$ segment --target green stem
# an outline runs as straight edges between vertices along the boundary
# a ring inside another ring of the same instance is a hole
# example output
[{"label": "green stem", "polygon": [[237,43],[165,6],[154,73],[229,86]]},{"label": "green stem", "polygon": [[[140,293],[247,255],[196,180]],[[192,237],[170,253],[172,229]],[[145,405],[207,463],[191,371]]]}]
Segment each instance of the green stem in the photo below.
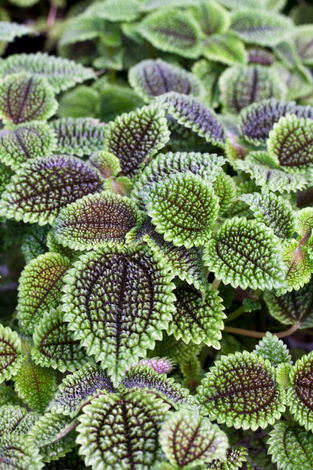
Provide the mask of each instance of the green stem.
[{"label": "green stem", "polygon": [[[266,334],[266,332],[264,332],[252,331],[239,328],[232,327],[228,327],[226,326],[223,331],[229,333],[235,334],[252,337],[259,338],[263,338]],[[297,323],[290,328],[288,330],[276,333],[272,333],[275,335],[279,338],[283,338],[289,336],[295,332],[299,328],[299,324]]]},{"label": "green stem", "polygon": [[227,323],[238,317],[244,313],[244,306],[242,305],[234,311],[228,315],[224,323]]}]

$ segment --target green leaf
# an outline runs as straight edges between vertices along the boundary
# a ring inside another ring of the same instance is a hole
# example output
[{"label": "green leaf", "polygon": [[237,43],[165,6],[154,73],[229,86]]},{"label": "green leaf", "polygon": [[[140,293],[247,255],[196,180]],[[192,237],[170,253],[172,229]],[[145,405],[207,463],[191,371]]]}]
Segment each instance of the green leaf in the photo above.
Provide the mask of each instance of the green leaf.
[{"label": "green leaf", "polygon": [[168,405],[153,396],[147,395],[145,391],[134,390],[118,394],[103,395],[93,400],[91,404],[85,407],[82,414],[79,418],[80,424],[77,428],[78,433],[77,442],[81,445],[80,454],[85,456],[85,462],[87,466],[91,465],[98,470],[104,470],[111,466],[116,468],[117,466],[125,469],[138,468],[152,468],[157,459],[158,439],[158,432],[162,421],[168,409]]},{"label": "green leaf", "polygon": [[304,430],[303,428],[288,421],[283,421],[276,424],[273,429],[269,434],[270,437],[267,442],[269,446],[268,450],[272,460],[276,465],[279,470],[293,470],[297,468],[301,468],[304,470],[309,470],[313,464],[313,434]]},{"label": "green leaf", "polygon": [[[106,84],[100,91],[99,116],[102,121],[108,122],[114,120],[118,116],[124,113],[128,113],[134,111],[138,108],[142,107],[144,103],[140,97],[131,89],[127,87],[118,85]],[[99,97],[98,100],[99,103]]]},{"label": "green leaf", "polygon": [[313,283],[311,281],[298,290],[285,293],[286,294],[278,296],[271,292],[267,291],[263,296],[269,310],[270,315],[283,324],[288,325],[293,325],[298,323],[300,329],[309,328],[313,328],[313,317],[312,313],[313,309]]},{"label": "green leaf", "polygon": [[9,75],[2,79],[0,83],[0,117],[6,122],[12,122],[16,124],[34,120],[46,120],[55,114],[58,105],[52,89],[46,79],[40,76],[33,76],[27,73],[22,72],[15,74]]},{"label": "green leaf", "polygon": [[7,187],[0,201],[0,216],[4,216],[10,219],[21,220],[32,223],[37,222],[41,225],[52,224],[56,217],[63,207],[88,194],[101,191],[102,185],[98,172],[77,158],[65,156],[52,156],[28,160],[16,173]]},{"label": "green leaf", "polygon": [[59,107],[57,111],[57,115],[62,118],[77,118],[98,117],[99,113],[100,104],[99,103],[99,95],[98,91],[94,90],[93,88],[83,85],[75,87],[73,90],[63,94],[59,102]]},{"label": "green leaf", "polygon": [[251,9],[246,9],[248,10],[239,11],[232,14],[231,21],[231,28],[230,30],[237,34],[239,38],[243,39],[245,42],[255,44],[262,46],[274,46],[282,40],[285,37],[287,30],[290,35],[290,32],[293,28],[293,23],[288,17],[280,15],[264,10],[258,11]]},{"label": "green leaf", "polygon": [[35,364],[30,357],[25,360],[15,376],[14,375],[15,389],[21,399],[28,405],[30,409],[36,411],[41,414],[43,414],[45,409],[52,398],[55,392],[57,386],[56,377],[56,372],[51,369],[41,367]]},{"label": "green leaf", "polygon": [[99,248],[81,257],[69,272],[65,279],[64,295],[62,300],[64,304],[65,320],[69,322],[69,327],[74,333],[74,338],[81,341],[81,345],[85,347],[88,355],[95,355],[97,361],[102,361],[101,365],[108,368],[108,374],[116,384],[126,368],[138,359],[146,354],[146,350],[154,347],[155,340],[160,340],[162,336],[162,330],[167,328],[173,309],[172,303],[174,299],[172,292],[174,286],[169,280],[173,277],[158,267],[147,247],[140,246],[124,248],[116,246],[111,248]]},{"label": "green leaf", "polygon": [[237,190],[236,185],[232,177],[228,175],[222,170],[217,176],[213,184],[213,188],[215,193],[219,200],[219,217],[224,216],[228,211],[236,200],[236,196]]},{"label": "green leaf", "polygon": [[104,0],[106,1],[101,1],[96,4],[92,5],[85,12],[86,15],[91,17],[93,16],[107,20],[111,22],[122,22],[120,21],[130,22],[136,20],[140,14],[139,11],[141,4],[140,0],[127,0],[127,3],[123,0]]},{"label": "green leaf", "polygon": [[151,367],[153,370],[159,374],[167,374],[171,372],[173,368],[173,361],[170,359],[165,357],[161,358],[157,357],[154,357],[146,359],[142,359],[136,364],[138,365]]},{"label": "green leaf", "polygon": [[280,418],[285,409],[285,393],[282,387],[275,383],[275,369],[269,362],[258,355],[246,351],[238,353],[222,356],[220,361],[216,361],[214,366],[210,370],[202,381],[202,385],[198,388],[198,400],[203,410],[211,420],[215,420],[219,423],[225,423],[229,427],[248,429],[255,431],[258,427],[264,428],[269,424],[274,424],[275,420]]},{"label": "green leaf", "polygon": [[198,355],[202,348],[201,346],[191,343],[187,345],[181,339],[176,341],[175,337],[164,334],[163,341],[157,342],[153,353],[154,355],[158,354],[162,354],[176,362],[180,364],[180,365],[186,363],[191,359],[194,359]]},{"label": "green leaf", "polygon": [[221,76],[219,82],[221,93],[221,101],[226,112],[237,114],[244,108],[252,104],[266,99],[275,98],[280,99],[285,96],[286,90],[281,80],[270,68],[259,65],[237,65],[227,69]]},{"label": "green leaf", "polygon": [[214,111],[203,105],[201,102],[190,96],[180,94],[173,92],[169,92],[158,98],[161,107],[181,125],[188,128],[207,141],[223,147],[225,142],[225,130]]},{"label": "green leaf", "polygon": [[90,402],[91,398],[94,396],[98,396],[99,391],[111,393],[116,392],[107,374],[99,366],[92,363],[87,363],[84,367],[70,375],[67,375],[59,386],[57,391],[54,397],[48,406],[47,411],[59,414],[68,415],[73,419],[85,405]]},{"label": "green leaf", "polygon": [[230,16],[227,10],[220,6],[219,3],[215,3],[215,1],[201,0],[201,1],[190,7],[189,10],[195,20],[199,23],[204,34],[208,36],[215,34],[228,32],[227,31],[230,25]]},{"label": "green leaf", "polygon": [[78,200],[62,209],[53,226],[53,233],[58,243],[75,250],[88,250],[111,243],[118,243],[123,244],[127,233],[138,225],[141,219],[134,202],[128,198],[124,198],[119,195],[105,191],[99,194],[90,194]]},{"label": "green leaf", "polygon": [[262,0],[219,0],[219,3],[228,8],[235,11],[241,10],[252,9],[261,9],[263,5]]},{"label": "green leaf", "polygon": [[37,420],[39,419],[39,415],[36,413],[27,412],[26,408],[22,408],[21,406],[5,405],[0,407],[0,442],[3,437],[9,434],[26,434]]},{"label": "green leaf", "polygon": [[294,42],[297,52],[301,58],[304,64],[311,66],[313,65],[313,47],[312,40],[313,30],[312,25],[302,25],[297,27],[291,36],[291,38]]},{"label": "green leaf", "polygon": [[27,264],[33,259],[42,254],[46,253],[48,248],[47,241],[47,236],[50,229],[49,225],[44,226],[40,226],[37,224],[33,224],[28,226],[25,234],[23,238],[21,249],[24,256]]},{"label": "green leaf", "polygon": [[4,21],[0,21],[0,41],[5,41],[9,42],[13,41],[16,37],[20,37],[27,34],[35,32],[34,31],[34,30],[27,26],[22,24],[18,24],[14,22]]},{"label": "green leaf", "polygon": [[224,64],[230,65],[237,64],[243,64],[247,62],[248,56],[244,46],[243,42],[234,35],[230,33],[226,34],[215,34],[207,38],[204,42],[202,53],[205,57],[209,60],[220,62]]},{"label": "green leaf", "polygon": [[236,217],[225,222],[212,240],[210,240],[204,248],[204,261],[210,271],[213,271],[218,279],[222,279],[225,284],[230,284],[235,288],[239,286],[243,289],[251,288],[254,289],[270,289],[283,286],[286,269],[281,258],[280,249],[275,240],[272,230],[257,221]]},{"label": "green leaf", "polygon": [[4,129],[0,131],[0,161],[14,170],[18,169],[22,163],[26,162],[30,158],[44,157],[50,154],[55,150],[56,144],[55,136],[47,124],[35,121],[28,124],[22,124],[13,129]]},{"label": "green leaf", "polygon": [[194,400],[189,394],[188,390],[184,388],[172,378],[167,378],[164,374],[160,374],[154,370],[150,365],[143,365],[139,363],[137,366],[133,367],[128,371],[127,371],[119,384],[127,389],[131,389],[135,388],[144,390],[147,395],[151,395],[162,400],[166,403],[175,408],[179,408],[181,404],[193,404]]},{"label": "green leaf", "polygon": [[187,248],[202,245],[211,237],[211,232],[216,220],[218,213],[218,200],[211,185],[197,175],[188,172],[182,174],[178,173],[169,177],[161,183],[156,184],[150,191],[146,207],[148,215],[152,218],[152,222],[156,227],[156,231],[164,234],[165,241],[172,241],[174,245],[179,246],[183,245]]},{"label": "green leaf", "polygon": [[290,291],[294,289],[298,290],[310,281],[313,270],[313,261],[310,257],[307,246],[300,246],[297,240],[292,239],[284,244],[282,252],[282,258],[284,263],[287,268],[286,280],[289,285],[279,291],[281,294],[286,292],[286,290]]},{"label": "green leaf", "polygon": [[313,353],[312,350],[309,354],[305,355],[296,362],[289,376],[291,385],[287,392],[287,405],[289,406],[289,410],[295,420],[308,431],[312,431],[313,427],[313,399],[311,391],[311,386],[313,378]]},{"label": "green leaf", "polygon": [[188,95],[201,96],[203,93],[203,87],[199,79],[192,74],[179,67],[175,66],[160,59],[153,60],[151,59],[147,59],[130,68],[128,76],[129,83],[144,101],[149,102],[155,97],[171,91]]},{"label": "green leaf", "polygon": [[[68,49],[64,46],[66,46],[77,43],[83,43],[99,37],[104,36],[105,32],[109,33],[106,22],[104,19],[97,16],[91,16],[79,15],[71,20],[65,29],[61,38],[58,46],[60,55],[67,54],[70,49]],[[90,64],[90,57],[87,58]]]},{"label": "green leaf", "polygon": [[213,290],[208,283],[203,297],[194,289],[185,285],[175,290],[176,301],[175,304],[176,309],[173,315],[173,319],[170,323],[168,333],[173,334],[177,340],[181,338],[185,343],[206,344],[216,349],[220,349],[220,345],[219,341],[222,337],[223,321],[226,317],[223,312],[222,300],[219,296],[217,290]]},{"label": "green leaf", "polygon": [[39,470],[43,468],[42,457],[39,453],[39,449],[27,440],[26,440],[24,435],[10,434],[2,438],[0,442],[0,462],[4,463],[3,469],[6,470],[14,469],[25,470]]},{"label": "green leaf", "polygon": [[249,209],[253,212],[255,219],[260,222],[273,229],[274,234],[278,237],[287,239],[292,237],[295,231],[295,217],[290,203],[284,198],[271,193],[263,195],[255,193],[253,194],[247,194],[240,196],[240,200],[244,201],[249,205]]},{"label": "green leaf", "polygon": [[204,86],[205,94],[202,100],[204,104],[210,107],[215,108],[219,105],[219,90],[217,85],[220,73],[219,72],[219,66],[216,64],[211,62],[204,59],[201,59],[193,64],[192,69],[193,74],[199,78]]},{"label": "green leaf", "polygon": [[17,396],[12,387],[6,383],[1,383],[0,386],[0,406],[7,405],[21,405],[21,401]]},{"label": "green leaf", "polygon": [[34,346],[31,351],[32,358],[36,364],[45,367],[51,367],[62,372],[69,371],[73,372],[80,367],[88,360],[84,350],[80,346],[79,341],[75,341],[72,332],[68,331],[68,324],[63,320],[64,315],[59,308],[55,309],[51,308],[40,320],[36,326],[33,333]]},{"label": "green leaf", "polygon": [[166,8],[151,13],[141,22],[138,28],[139,33],[156,48],[166,52],[171,52],[187,58],[197,58],[201,52],[201,40],[203,36],[200,26],[192,17],[183,11],[171,8]]},{"label": "green leaf", "polygon": [[228,444],[227,436],[219,428],[216,424],[212,424],[208,418],[202,417],[196,410],[182,409],[169,415],[169,416],[162,425],[159,436],[161,447],[169,461],[177,468],[184,468],[188,469],[201,464],[211,462],[213,459],[225,457]]},{"label": "green leaf", "polygon": [[20,339],[17,333],[13,331],[8,327],[3,327],[0,323],[0,382],[11,379],[11,377],[17,373],[22,364],[25,359],[25,356],[22,351],[22,344]]},{"label": "green leaf", "polygon": [[24,333],[28,334],[32,333],[35,327],[43,316],[43,314],[51,308],[56,308],[60,300],[60,293],[63,282],[62,278],[71,265],[69,259],[57,253],[51,253],[49,252],[39,256],[26,265],[21,275],[18,289],[19,291],[19,298],[17,310],[18,312],[17,317],[19,322],[19,326]]},{"label": "green leaf", "polygon": [[[240,468],[249,468],[246,463],[247,463],[247,457],[248,451],[243,447],[229,447],[226,452],[226,460],[215,460],[210,463],[209,470],[237,470]],[[246,467],[243,466],[246,465]]]},{"label": "green leaf", "polygon": [[104,149],[112,153],[118,157],[120,161],[123,175],[128,176],[132,176],[137,173],[141,165],[144,164],[168,142],[170,133],[169,133],[163,111],[157,105],[149,105],[130,113],[118,116],[114,122],[109,123],[106,129],[106,137],[104,143]]},{"label": "green leaf", "polygon": [[11,74],[21,72],[28,72],[34,77],[42,77],[46,78],[55,93],[62,91],[86,80],[97,78],[92,70],[70,60],[58,57],[51,56],[46,53],[38,52],[34,54],[13,54],[0,63],[0,75],[4,77]]},{"label": "green leaf", "polygon": [[88,118],[78,118],[74,119],[70,118],[61,118],[63,119],[52,121],[51,127],[56,137],[56,152],[61,154],[74,155],[81,157],[85,155],[89,155],[93,152],[102,150],[105,133],[105,124],[101,123],[96,119]]},{"label": "green leaf", "polygon": [[263,339],[259,341],[255,348],[253,352],[258,355],[270,361],[272,365],[276,366],[281,363],[292,364],[292,359],[286,345],[277,336],[267,332]]},{"label": "green leaf", "polygon": [[44,467],[48,470],[67,470],[71,469],[80,470],[86,470],[86,468],[82,459],[78,454],[79,449],[77,445],[72,451],[68,453],[63,457],[59,459],[56,461],[52,461]]},{"label": "green leaf", "polygon": [[119,159],[113,154],[109,152],[102,150],[104,151],[99,151],[92,154],[89,159],[89,162],[100,171],[102,177],[106,179],[112,176],[116,176],[121,171],[121,167]]}]

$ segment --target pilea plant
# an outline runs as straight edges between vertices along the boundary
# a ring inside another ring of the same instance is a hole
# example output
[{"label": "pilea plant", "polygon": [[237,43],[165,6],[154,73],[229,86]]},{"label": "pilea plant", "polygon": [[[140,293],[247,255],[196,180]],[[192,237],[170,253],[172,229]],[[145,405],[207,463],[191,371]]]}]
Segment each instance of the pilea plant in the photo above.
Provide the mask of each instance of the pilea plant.
[{"label": "pilea plant", "polygon": [[[187,470],[221,469],[306,470],[313,468],[313,353],[307,340],[313,328],[313,143],[313,11],[304,1],[290,9],[284,0],[92,0],[74,5],[64,20],[64,2],[52,2],[46,28],[40,18],[25,25],[10,20],[11,4],[30,8],[36,0],[8,0],[0,12],[0,119],[1,314],[0,331],[0,469]],[[39,32],[46,34],[45,51],[9,53],[8,43],[21,36],[29,37]]]}]

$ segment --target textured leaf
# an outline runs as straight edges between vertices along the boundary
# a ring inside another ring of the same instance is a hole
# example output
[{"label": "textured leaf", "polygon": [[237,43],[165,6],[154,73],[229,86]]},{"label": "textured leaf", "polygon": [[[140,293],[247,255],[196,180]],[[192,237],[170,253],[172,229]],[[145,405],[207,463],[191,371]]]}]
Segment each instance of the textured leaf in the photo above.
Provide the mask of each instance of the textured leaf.
[{"label": "textured leaf", "polygon": [[21,341],[19,337],[16,332],[12,331],[9,327],[3,327],[0,323],[0,383],[6,380],[10,380],[11,377],[17,373],[21,365],[25,359],[25,356],[22,352],[22,346]]},{"label": "textured leaf", "polygon": [[25,234],[23,238],[21,249],[24,256],[27,264],[33,259],[42,254],[46,253],[47,249],[47,236],[50,229],[49,225],[44,226],[40,226],[37,224],[33,224],[28,226]]},{"label": "textured leaf", "polygon": [[92,465],[99,470],[104,470],[111,466],[113,468],[119,466],[125,469],[153,467],[157,457],[158,441],[158,431],[162,420],[168,408],[162,401],[146,394],[145,392],[136,390],[123,393],[119,395],[113,394],[100,396],[83,409],[83,413],[79,418],[80,424],[77,428],[78,433],[77,442],[81,445],[80,454],[85,455],[85,462],[87,466]]},{"label": "textured leaf", "polygon": [[204,418],[195,411],[182,408],[182,409],[170,415],[162,425],[160,432],[160,441],[161,447],[169,461],[177,468],[190,468],[203,463],[209,463],[215,458],[221,458],[225,457],[228,444],[227,436],[219,428],[216,424],[212,424],[208,418]]},{"label": "textured leaf", "polygon": [[153,358],[141,359],[136,365],[147,366],[151,367],[156,373],[160,374],[167,374],[171,372],[173,368],[173,362],[172,360],[165,357],[161,358],[157,357],[151,357]]},{"label": "textured leaf", "polygon": [[238,114],[244,108],[252,104],[266,99],[275,98],[280,99],[285,96],[286,90],[281,80],[270,68],[259,65],[237,65],[227,69],[221,76],[219,82],[221,93],[221,100],[225,111],[231,113]]},{"label": "textured leaf", "polygon": [[208,36],[219,33],[225,33],[228,29],[230,25],[230,16],[228,12],[215,1],[202,0],[195,3],[197,4],[189,8],[189,10],[197,22],[199,23],[204,34]]},{"label": "textured leaf", "polygon": [[282,258],[284,263],[287,268],[286,280],[288,283],[288,287],[282,289],[278,292],[283,294],[286,290],[290,291],[294,289],[298,290],[310,281],[313,270],[313,260],[311,260],[307,247],[299,246],[299,242],[293,239],[285,243],[282,252]]},{"label": "textured leaf", "polygon": [[45,468],[48,470],[67,470],[71,469],[80,470],[86,470],[86,468],[82,459],[78,454],[79,449],[77,445],[72,451],[68,453],[63,457],[57,460],[58,461],[54,460],[46,464]]},{"label": "textured leaf", "polygon": [[229,34],[215,34],[211,36],[205,40],[204,45],[202,52],[205,57],[209,60],[220,62],[224,64],[230,65],[237,64],[243,64],[247,62],[248,58],[244,45],[242,41],[232,34],[228,33]]},{"label": "textured leaf", "polygon": [[313,159],[312,155],[313,149],[312,139],[313,125],[313,121],[309,119],[299,118],[293,115],[288,115],[285,117],[281,117],[277,124],[274,124],[273,130],[269,131],[268,150],[271,155],[278,159],[279,163],[281,166],[293,169],[302,168],[313,163]]},{"label": "textured leaf", "polygon": [[126,234],[140,222],[140,216],[133,201],[115,194],[111,194],[106,191],[100,194],[91,194],[84,197],[67,206],[61,211],[54,224],[53,231],[57,242],[65,246],[75,250],[89,250],[108,243],[124,243]]},{"label": "textured leaf", "polygon": [[281,117],[290,114],[294,114],[299,117],[313,119],[313,109],[309,106],[306,107],[297,105],[293,102],[288,102],[281,100],[271,99],[269,100],[264,100],[259,103],[254,103],[242,111],[240,115],[240,127],[242,133],[248,141],[257,145],[265,142],[268,137],[271,130],[276,122],[278,122]]},{"label": "textured leaf", "polygon": [[90,163],[99,170],[103,178],[110,178],[111,176],[115,176],[121,171],[121,167],[119,159],[113,154],[109,152],[102,150],[104,151],[99,151],[92,154],[89,159]]},{"label": "textured leaf", "polygon": [[187,403],[193,403],[193,398],[189,395],[189,391],[176,382],[175,383],[173,378],[168,378],[163,374],[158,374],[150,365],[143,365],[139,363],[138,365],[130,369],[121,380],[120,385],[128,389],[136,388],[145,390],[146,394],[160,398],[171,406],[177,408],[182,404]]},{"label": "textured leaf", "polygon": [[99,248],[88,254],[82,256],[65,278],[65,283],[63,300],[64,304],[65,320],[69,322],[69,328],[74,331],[74,338],[81,341],[81,345],[85,347],[88,355],[92,354],[96,356],[97,361],[102,361],[102,366],[108,368],[108,372],[115,385],[125,369],[140,357],[145,355],[145,350],[153,348],[155,341],[162,338],[162,329],[166,329],[171,318],[174,285],[170,282],[171,276],[157,266],[147,247],[121,248],[117,246],[110,248]]},{"label": "textured leaf", "polygon": [[302,25],[298,27],[292,35],[292,39],[294,42],[297,52],[301,58],[304,64],[311,66],[313,65],[313,45],[312,41],[313,31],[312,25]]},{"label": "textured leaf", "polygon": [[0,75],[4,76],[20,72],[27,72],[32,74],[32,76],[41,76],[46,78],[53,90],[57,93],[73,86],[77,83],[96,78],[94,72],[90,69],[83,67],[82,65],[67,59],[51,56],[46,53],[38,52],[34,54],[15,54],[8,57],[0,63]]},{"label": "textured leaf", "polygon": [[280,252],[274,239],[272,231],[262,224],[258,222],[244,218],[234,218],[226,221],[212,240],[210,240],[204,248],[204,261],[210,270],[214,272],[216,277],[221,280],[226,284],[230,284],[235,288],[239,286],[243,289],[247,289],[249,287],[253,289],[269,289],[282,286],[286,269],[282,262]]},{"label": "textured leaf", "polygon": [[253,353],[260,355],[265,359],[269,360],[272,365],[276,366],[281,363],[292,364],[292,360],[286,345],[275,335],[273,335],[268,331],[263,338],[256,346]]},{"label": "textured leaf", "polygon": [[219,217],[224,216],[228,211],[236,199],[236,195],[237,191],[236,185],[233,179],[222,170],[217,176],[215,181],[213,183],[213,188],[215,193],[219,200]]},{"label": "textured leaf", "polygon": [[280,42],[286,33],[286,31],[290,32],[293,27],[291,20],[285,16],[276,15],[271,12],[267,12],[266,10],[258,11],[246,9],[248,10],[239,11],[232,14],[231,23],[231,31],[233,31],[242,39],[246,42],[263,46],[273,46]]},{"label": "textured leaf", "polygon": [[278,237],[287,239],[292,237],[295,231],[295,217],[290,203],[282,197],[271,193],[264,195],[256,193],[252,194],[241,195],[239,199],[244,201],[249,205],[249,209],[253,212],[255,219],[273,229],[274,234]]},{"label": "textured leaf", "polygon": [[26,265],[22,272],[19,284],[19,300],[17,309],[18,311],[17,317],[19,322],[19,326],[24,333],[30,334],[43,316],[43,314],[51,308],[57,307],[60,299],[60,293],[63,282],[62,278],[70,266],[70,261],[65,257],[57,253],[51,253],[49,252],[39,256]]},{"label": "textured leaf", "polygon": [[86,10],[86,15],[91,16],[95,16],[113,22],[118,22],[123,21],[128,22],[136,20],[139,15],[139,10],[141,3],[139,0],[127,0],[127,4],[122,0],[107,0],[105,1],[100,1],[97,5],[93,5]]},{"label": "textured leaf", "polygon": [[31,158],[44,157],[52,153],[56,146],[55,137],[47,124],[35,121],[28,124],[23,124],[18,126],[14,129],[4,129],[0,131],[0,161],[9,166],[14,170],[17,170],[21,164]]},{"label": "textured leaf", "polygon": [[190,359],[194,359],[199,353],[202,348],[199,345],[193,344],[186,345],[182,340],[176,340],[175,337],[164,334],[163,341],[157,342],[153,354],[161,354],[165,355],[174,361],[181,364],[188,362]]},{"label": "textured leaf", "polygon": [[42,458],[39,453],[39,449],[25,439],[25,436],[16,434],[10,434],[1,439],[0,444],[0,460],[3,470],[19,469],[20,470],[39,470],[43,468]]},{"label": "textured leaf", "polygon": [[313,366],[313,351],[304,356],[296,362],[289,376],[291,385],[287,392],[287,403],[289,407],[289,410],[295,420],[308,431],[312,431],[313,427],[313,399],[312,394]]},{"label": "textured leaf", "polygon": [[14,125],[29,121],[36,120],[46,120],[53,116],[56,110],[58,105],[51,87],[44,77],[36,76],[21,72],[21,73],[9,75],[2,79],[0,83],[0,117],[6,122],[13,121]]},{"label": "textured leaf", "polygon": [[109,124],[106,129],[106,136],[104,144],[104,149],[116,155],[120,161],[123,175],[132,176],[137,173],[142,163],[146,163],[152,156],[166,144],[169,139],[169,133],[163,111],[153,104],[142,108],[130,113],[118,116],[115,121]]},{"label": "textured leaf", "polygon": [[[64,32],[59,42],[59,51],[61,55],[67,54],[71,49],[67,49],[65,46],[77,43],[82,43],[86,42],[98,37],[103,34],[106,29],[106,23],[104,19],[97,16],[91,16],[79,15],[70,22]],[[90,51],[87,46],[86,50],[89,52],[88,62],[90,63]],[[94,52],[94,47],[92,47],[92,52]]]},{"label": "textured leaf", "polygon": [[59,414],[68,415],[73,418],[77,415],[80,410],[88,403],[93,396],[97,395],[99,391],[111,393],[116,392],[107,374],[97,365],[89,363],[79,370],[70,375],[67,375],[59,386],[57,391],[53,399],[49,404],[47,410],[52,412],[52,414],[58,413]]},{"label": "textured leaf", "polygon": [[130,84],[138,94],[140,96],[147,102],[151,101],[152,98],[171,91],[188,95],[201,96],[203,93],[203,87],[199,79],[185,70],[159,59],[155,60],[147,59],[130,68],[128,78]]},{"label": "textured leaf", "polygon": [[102,188],[102,184],[99,173],[78,159],[73,157],[61,156],[52,156],[43,158],[31,159],[20,168],[4,192],[0,201],[0,215],[17,220],[21,220],[32,223],[37,222],[41,225],[48,223],[52,224],[54,220],[64,206],[90,193],[100,192]]},{"label": "textured leaf", "polygon": [[71,249],[63,246],[56,241],[52,231],[51,230],[48,232],[47,239],[47,248],[48,246],[50,252],[59,254],[66,257],[70,260],[72,260],[76,258],[78,254],[77,251]]},{"label": "textured leaf", "polygon": [[169,115],[176,119],[178,123],[187,128],[189,128],[198,135],[207,141],[223,147],[225,140],[225,131],[213,110],[206,107],[199,101],[190,96],[179,94],[174,92],[170,92],[157,99],[168,115]]},{"label": "textured leaf", "polygon": [[5,405],[0,407],[0,440],[5,436],[9,434],[22,434],[27,433],[32,426],[39,417],[38,413],[30,413],[24,408],[20,406]]},{"label": "textured leaf", "polygon": [[[209,464],[209,470],[237,470],[240,468],[246,468],[242,465],[245,465],[247,461],[247,450],[243,447],[229,447],[226,452],[226,460],[215,460]],[[250,467],[246,466],[247,470]]]},{"label": "textured leaf", "polygon": [[182,174],[177,174],[169,177],[162,183],[157,184],[149,194],[146,209],[154,224],[157,232],[163,233],[165,241],[172,241],[174,245],[179,246],[183,245],[187,248],[204,244],[211,236],[211,232],[218,214],[218,199],[215,195],[211,185],[198,176],[189,172]]},{"label": "textured leaf", "polygon": [[280,418],[281,413],[285,411],[285,393],[282,387],[275,383],[274,367],[268,361],[257,355],[246,352],[231,354],[222,357],[220,361],[215,362],[215,366],[211,368],[202,381],[202,385],[198,388],[198,399],[203,408],[204,412],[208,414],[210,419],[237,428],[250,429],[255,430],[259,427],[264,428],[269,424],[274,424],[275,420]]},{"label": "textured leaf", "polygon": [[79,342],[74,340],[72,332],[68,331],[67,323],[64,322],[63,315],[59,308],[52,309],[44,314],[35,328],[33,338],[34,342],[34,346],[31,351],[32,357],[36,364],[45,367],[51,367],[62,372],[69,371],[74,371],[80,367],[88,360],[84,350],[80,346]]},{"label": "textured leaf", "polygon": [[184,12],[176,9],[161,9],[161,10],[151,13],[141,22],[138,28],[140,34],[157,48],[166,52],[171,52],[189,58],[197,58],[201,51],[201,44],[200,40],[203,35],[200,26],[191,16]]},{"label": "textured leaf", "polygon": [[2,41],[6,41],[10,42],[14,40],[16,37],[20,37],[27,34],[35,32],[31,28],[27,26],[22,24],[18,24],[14,22],[4,21],[0,21],[0,40]]},{"label": "textured leaf", "polygon": [[179,287],[175,290],[176,301],[175,304],[176,310],[173,315],[173,319],[169,327],[168,333],[173,334],[177,340],[181,338],[186,343],[206,344],[216,349],[220,348],[219,340],[221,339],[222,335],[221,331],[224,325],[222,320],[226,317],[223,312],[222,300],[219,296],[217,290],[214,290],[208,285],[202,300],[201,294],[190,287],[185,286]]},{"label": "textured leaf", "polygon": [[85,155],[90,155],[91,153],[102,149],[105,132],[105,124],[101,123],[96,119],[88,118],[79,118],[73,119],[71,118],[63,119],[52,121],[51,126],[56,136],[57,141],[56,146],[56,152],[63,153],[69,155],[75,155],[81,157]]}]

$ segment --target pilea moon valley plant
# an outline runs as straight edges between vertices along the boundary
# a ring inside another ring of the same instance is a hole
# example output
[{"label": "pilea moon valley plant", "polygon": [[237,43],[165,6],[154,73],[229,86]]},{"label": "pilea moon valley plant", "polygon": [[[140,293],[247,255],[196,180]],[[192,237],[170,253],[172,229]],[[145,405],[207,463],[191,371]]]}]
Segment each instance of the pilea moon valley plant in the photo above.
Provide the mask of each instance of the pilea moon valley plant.
[{"label": "pilea moon valley plant", "polygon": [[[309,470],[313,468],[313,319],[313,10],[309,3],[278,0],[107,0],[75,2],[52,2],[47,19],[46,2],[31,0],[5,0],[0,10],[0,274],[0,470],[80,469],[105,470],[237,470]],[[25,53],[13,45],[36,40],[36,34],[45,38],[35,52]],[[14,5],[31,18],[24,25],[19,22]]]}]

